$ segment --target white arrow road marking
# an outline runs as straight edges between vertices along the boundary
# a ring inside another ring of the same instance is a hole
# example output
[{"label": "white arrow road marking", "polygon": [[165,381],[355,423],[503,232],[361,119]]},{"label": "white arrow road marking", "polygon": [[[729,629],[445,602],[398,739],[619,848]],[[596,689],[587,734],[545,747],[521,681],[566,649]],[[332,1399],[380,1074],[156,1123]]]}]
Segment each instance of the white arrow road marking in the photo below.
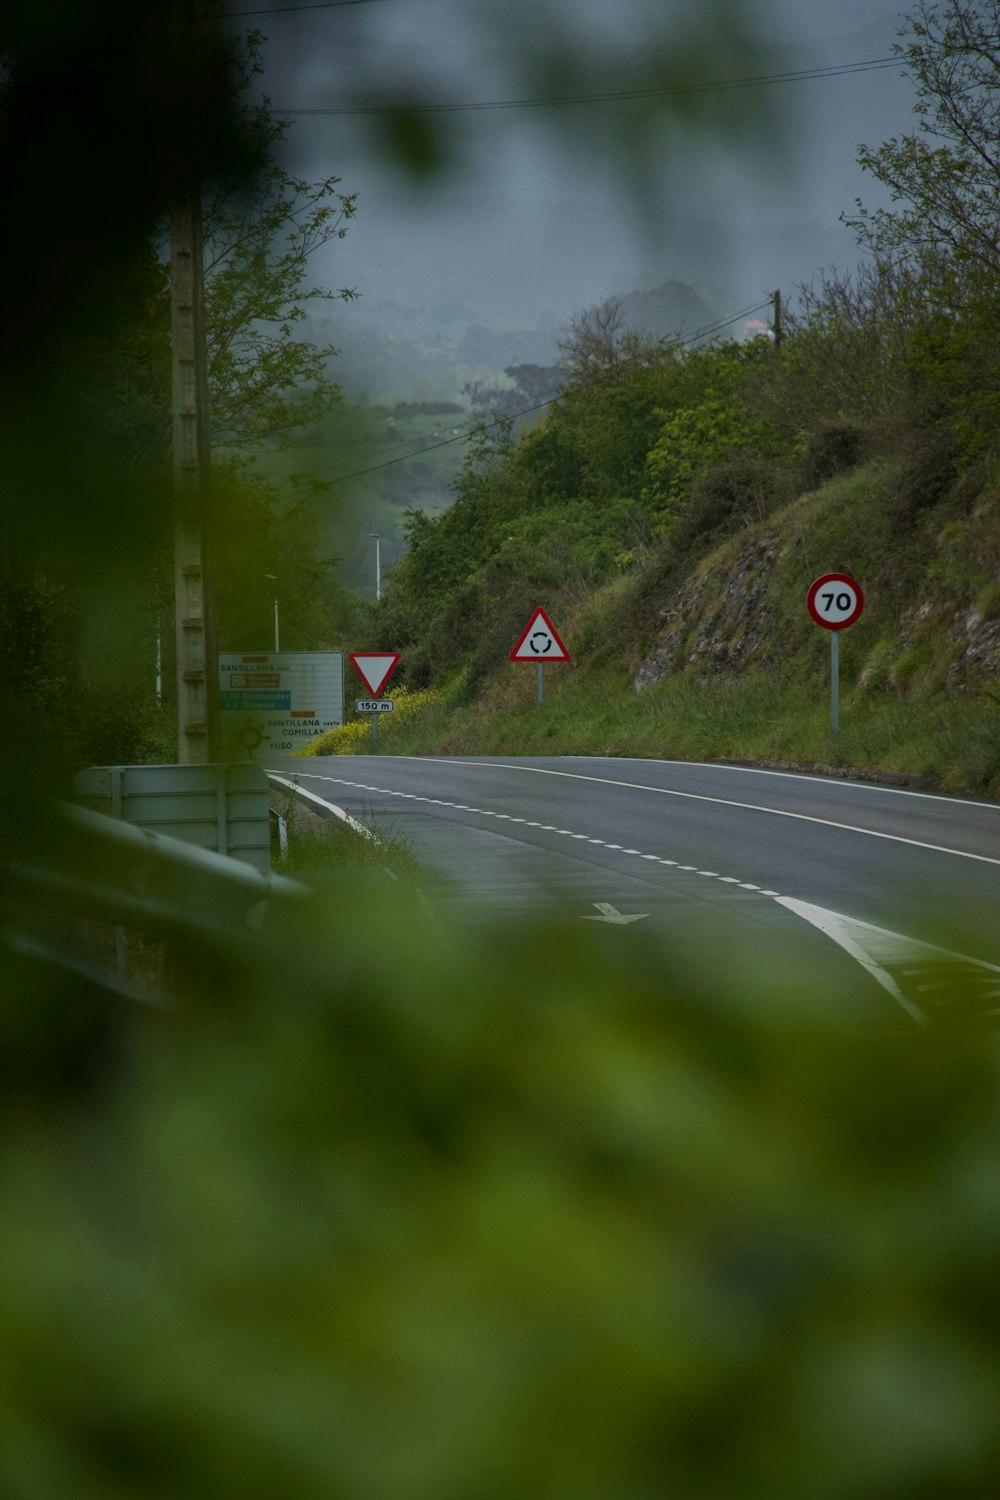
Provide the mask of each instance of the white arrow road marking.
[{"label": "white arrow road marking", "polygon": [[610,903],[594,902],[593,904],[600,915],[594,916],[586,913],[581,919],[624,925],[640,920],[648,916],[648,913],[632,914],[622,914]]},{"label": "white arrow road marking", "polygon": [[908,986],[930,1002],[936,989],[950,990],[950,980],[972,981],[985,1002],[1000,1003],[1000,979],[994,980],[992,975],[1000,975],[1000,967],[951,950],[942,948],[794,898],[778,896],[776,902],[817,927],[860,963],[918,1024],[927,1025],[927,1013],[905,994],[896,977],[910,981]]}]

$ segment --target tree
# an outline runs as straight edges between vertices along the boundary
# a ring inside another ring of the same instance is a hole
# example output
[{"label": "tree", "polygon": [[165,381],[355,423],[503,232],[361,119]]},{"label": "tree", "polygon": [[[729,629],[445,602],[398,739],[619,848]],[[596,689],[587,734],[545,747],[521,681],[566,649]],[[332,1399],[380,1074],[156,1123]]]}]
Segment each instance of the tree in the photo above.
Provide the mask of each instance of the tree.
[{"label": "tree", "polygon": [[913,399],[912,360],[914,334],[927,317],[925,283],[917,271],[899,260],[881,259],[863,262],[849,274],[832,269],[799,288],[797,305],[786,308],[785,334],[780,357],[758,362],[759,377],[746,384],[746,399],[752,414],[784,432],[792,442],[829,423],[870,423],[895,412]]},{"label": "tree", "polygon": [[960,283],[987,275],[994,283],[1000,272],[1000,0],[948,0],[944,6],[922,0],[899,34],[910,39],[893,50],[905,60],[916,87],[917,130],[901,139],[894,138],[876,148],[861,146],[859,164],[890,189],[895,207],[868,212],[859,199],[856,214],[848,220],[875,257],[913,261],[935,277],[946,275],[951,296],[960,295]]},{"label": "tree", "polygon": [[[219,177],[204,196],[205,304],[211,427],[215,456],[242,465],[265,443],[290,444],[292,432],[318,419],[340,401],[342,394],[327,372],[335,348],[295,336],[311,303],[355,297],[353,289],[334,291],[308,283],[309,257],[332,240],[344,238],[357,198],[340,192],[337,176],[309,182],[289,174],[277,159],[290,122],[272,116],[267,98],[242,104],[245,138],[252,143],[254,173]],[[63,346],[63,378],[74,385],[92,421],[129,468],[166,473],[170,464],[170,272],[164,258],[166,228],[163,224],[130,260],[110,325],[99,306]],[[252,33],[237,46],[236,65],[239,91],[246,96],[260,73],[260,33]]]},{"label": "tree", "polygon": [[911,134],[874,148],[861,147],[860,165],[891,190],[894,207],[868,213],[860,202],[850,223],[879,266],[908,279],[909,301],[900,309],[911,323],[907,361],[910,403],[920,408],[917,426],[926,431],[929,422],[946,424],[965,461],[992,443],[1000,414],[1000,370],[995,335],[1000,289],[1000,0],[921,0],[899,34],[908,40],[896,47],[915,81],[917,126]]},{"label": "tree", "polygon": [[[290,175],[276,158],[290,123],[272,115],[268,98],[244,106],[248,133],[257,144],[259,166],[249,187],[243,182],[221,182],[205,203],[206,322],[209,346],[209,382],[214,445],[241,452],[273,439],[287,447],[291,431],[319,418],[341,399],[340,388],[327,376],[328,361],[338,351],[330,344],[319,346],[294,334],[312,302],[355,298],[354,289],[331,290],[306,283],[310,256],[333,239],[343,239],[356,207],[356,196],[341,193],[336,175],[311,182]],[[259,32],[246,37],[240,61],[243,88],[248,91],[261,72]]]},{"label": "tree", "polygon": [[646,459],[647,482],[641,495],[645,503],[655,511],[658,531],[668,533],[695,486],[713,467],[738,458],[766,459],[777,455],[783,444],[773,424],[753,416],[746,403],[746,388],[760,358],[760,349],[731,342],[678,353],[679,379],[675,400],[656,414],[662,419],[659,434]]},{"label": "tree", "polygon": [[[173,639],[165,624],[172,611],[170,273],[165,258],[166,222],[161,218],[116,261],[114,290],[82,301],[53,341],[46,409],[59,413],[59,447],[75,454],[76,469],[54,508],[44,548],[25,544],[0,562],[0,576],[13,606],[3,612],[10,658],[32,668],[4,674],[0,687],[34,713],[50,708],[53,682],[61,688],[61,741],[72,760],[128,761],[163,755],[153,664],[158,633],[167,664]],[[286,643],[317,647],[340,635],[353,605],[331,575],[336,564],[301,500],[314,480],[301,475],[290,494],[247,471],[263,446],[289,444],[296,429],[323,416],[342,396],[328,372],[333,346],[317,346],[297,332],[311,302],[354,295],[351,290],[329,291],[309,282],[310,259],[321,246],[343,236],[356,204],[333,176],[311,183],[289,174],[278,159],[289,124],[272,116],[268,100],[250,97],[261,69],[257,33],[228,46],[231,96],[238,101],[240,152],[210,161],[204,203],[209,389],[218,503],[213,532],[225,638],[267,640],[253,620],[254,603],[266,611],[264,572],[281,570],[289,589]],[[56,523],[55,516],[82,514],[89,470],[105,496],[118,496],[111,546],[81,546],[77,527]],[[37,465],[26,465],[25,493],[38,489]],[[124,629],[104,629],[115,598]],[[19,70],[16,57],[4,84],[12,97]],[[38,600],[58,598],[58,607],[39,608]]]},{"label": "tree", "polygon": [[574,316],[558,346],[564,367],[572,380],[582,384],[616,384],[629,377],[635,371],[654,361],[661,341],[640,333],[629,327],[622,296],[614,295]]}]

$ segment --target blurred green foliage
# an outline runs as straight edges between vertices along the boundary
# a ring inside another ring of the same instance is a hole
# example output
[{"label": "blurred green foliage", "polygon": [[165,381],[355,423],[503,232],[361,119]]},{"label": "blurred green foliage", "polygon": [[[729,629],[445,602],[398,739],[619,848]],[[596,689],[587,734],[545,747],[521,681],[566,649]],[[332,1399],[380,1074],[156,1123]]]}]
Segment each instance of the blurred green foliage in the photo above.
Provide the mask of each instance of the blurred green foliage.
[{"label": "blurred green foliage", "polygon": [[[0,98],[0,195],[10,231],[0,237],[0,282],[9,291],[0,369],[6,511],[3,718],[4,932],[0,956],[0,1492],[14,1500],[309,1496],[367,1500],[642,1500],[788,1496],[810,1500],[992,1500],[997,1488],[997,1078],[994,1040],[971,1025],[863,1039],[776,960],[740,977],[634,943],[627,967],[605,936],[540,926],[447,937],[409,903],[344,890],[222,945],[175,937],[175,1010],[143,1009],[37,952],[9,883],[14,861],[55,857],[45,799],[104,739],[93,696],[79,709],[78,644],[89,640],[125,702],[150,566],[169,498],[94,418],[94,363],[72,364],[99,322],[134,332],[136,276],[167,206],[191,173],[228,181],[256,163],[232,59],[202,10],[193,35],[178,35],[172,5],[154,0],[19,1],[5,7]],[[546,84],[604,64],[566,15],[525,6],[524,69]],[[692,25],[699,63],[730,56],[748,71],[740,9],[704,4]],[[643,132],[608,136],[628,176],[654,163],[659,116],[649,104]],[[485,481],[470,477],[461,524],[486,531]],[[570,437],[547,450],[550,477],[579,461]],[[672,74],[665,38],[647,56],[668,80]],[[603,567],[585,527],[580,567]],[[408,165],[427,168],[432,145],[419,141]],[[60,730],[75,710],[90,740]]]},{"label": "blurred green foliage", "polygon": [[1000,1471],[997,1422],[998,1080],[994,1037],[964,1024],[904,1036],[886,1011],[893,1035],[861,1037],[844,1024],[850,997],[817,995],[814,976],[776,965],[700,968],[682,948],[665,953],[632,937],[624,970],[618,935],[521,924],[469,938],[444,935],[389,885],[376,900],[345,888],[311,910],[275,913],[265,940],[203,955],[183,1012],[129,1011],[34,970],[22,976],[20,1007],[5,1011],[0,1302],[0,1490],[12,1500],[299,1496],[439,1500],[539,1497],[839,1500],[991,1500]]},{"label": "blurred green foliage", "polygon": [[[290,434],[334,407],[341,393],[326,371],[333,350],[300,337],[298,327],[310,302],[338,295],[308,284],[309,255],[344,232],[354,206],[334,177],[305,183],[276,161],[287,126],[252,96],[261,68],[259,35],[225,43],[197,7],[189,45],[158,60],[158,86],[179,120],[162,148],[168,157],[160,200],[133,204],[130,180],[94,178],[93,195],[104,194],[103,217],[92,225],[100,283],[89,287],[82,267],[71,267],[79,303],[52,296],[32,339],[8,345],[2,371],[12,393],[5,426],[11,527],[0,568],[5,651],[0,674],[0,705],[17,726],[59,711],[59,735],[52,747],[62,766],[172,759],[174,650],[171,478],[170,270],[165,258],[168,210],[182,170],[171,154],[189,150],[191,175],[200,172],[203,189],[209,398],[214,447],[214,489],[207,527],[223,646],[253,649],[270,640],[273,591],[264,574],[278,574],[285,604],[285,648],[314,649],[342,641],[355,604],[333,576],[336,564],[304,502],[322,483],[293,469],[279,486],[247,471],[255,450],[290,446]],[[46,65],[58,78],[64,26],[75,35],[69,9],[33,35],[14,26],[5,40],[2,109],[9,133],[2,163],[15,205],[24,163],[10,159],[21,116],[40,104]],[[110,5],[94,26],[97,40],[116,36],[122,68],[130,67],[129,46],[152,68],[146,49],[168,35],[173,49],[186,26],[166,7],[146,6],[145,29]],[[186,145],[185,92],[201,66],[217,70],[215,111],[225,111],[226,130]],[[84,131],[111,127],[108,105],[82,90],[76,100]],[[121,79],[118,111],[126,118],[133,84]],[[48,363],[36,370],[37,343],[49,340]],[[94,37],[76,38],[82,67]],[[127,242],[113,243],[118,220],[128,221]],[[57,116],[65,101],[52,99],[44,107]],[[46,119],[40,137],[54,150]],[[159,674],[167,702],[156,698]]]}]

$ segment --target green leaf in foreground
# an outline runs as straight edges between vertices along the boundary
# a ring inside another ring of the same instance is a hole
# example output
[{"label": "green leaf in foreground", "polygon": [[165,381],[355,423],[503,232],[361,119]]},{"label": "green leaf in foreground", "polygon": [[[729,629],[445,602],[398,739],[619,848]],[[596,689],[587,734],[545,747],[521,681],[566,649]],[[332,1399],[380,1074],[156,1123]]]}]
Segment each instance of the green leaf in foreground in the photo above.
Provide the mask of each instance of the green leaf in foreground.
[{"label": "green leaf in foreground", "polygon": [[432,928],[401,885],[378,896],[343,887],[285,916],[240,950],[203,954],[180,1011],[121,1010],[79,984],[6,960],[23,1001],[5,1012],[0,1317],[0,1490],[13,1497],[377,1497],[383,1500],[525,1497],[650,1500],[655,1496],[986,1500],[997,1474],[997,1074],[994,1041],[972,1026],[868,1040],[847,1032],[835,1006],[816,1005],[808,977],[775,964],[752,974],[697,970],[683,951],[658,952],[637,938],[627,970],[605,933],[521,926],[471,941]]}]

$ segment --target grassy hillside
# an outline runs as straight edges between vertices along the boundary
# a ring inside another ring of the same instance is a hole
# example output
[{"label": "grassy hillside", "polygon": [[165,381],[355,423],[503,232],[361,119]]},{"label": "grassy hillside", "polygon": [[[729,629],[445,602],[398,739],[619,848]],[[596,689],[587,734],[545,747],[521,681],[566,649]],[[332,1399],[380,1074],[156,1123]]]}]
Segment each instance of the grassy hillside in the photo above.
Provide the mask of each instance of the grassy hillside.
[{"label": "grassy hillside", "polygon": [[[731,759],[881,774],[959,791],[1000,796],[1000,693],[993,690],[1000,625],[1000,551],[994,491],[979,492],[971,502],[960,487],[918,517],[899,515],[911,477],[902,463],[879,460],[840,475],[710,549],[687,572],[659,558],[588,594],[564,597],[549,609],[574,661],[547,669],[544,704],[538,706],[533,670],[500,658],[470,696],[467,671],[454,674],[421,710],[381,723],[381,749],[388,753],[559,753]],[[830,633],[814,626],[804,607],[807,585],[823,571],[848,571],[861,582],[867,603],[859,623],[840,633],[840,731],[832,734],[829,681]],[[367,735],[353,730],[316,748],[366,753]]]},{"label": "grassy hillside", "polygon": [[[406,548],[365,625],[368,645],[402,652],[399,680],[412,690],[434,688],[442,701],[387,728],[385,748],[719,756],[899,774],[965,792],[1000,795],[1000,363],[996,356],[998,267],[980,254],[979,201],[958,195],[951,204],[954,234],[928,253],[921,215],[876,215],[865,229],[873,258],[852,278],[824,277],[786,314],[782,337],[693,347],[625,328],[612,301],[575,319],[562,346],[566,379],[559,398],[526,434],[495,426],[472,441],[448,508],[408,514]],[[865,612],[841,637],[841,732],[829,723],[829,633],[811,623],[804,600],[811,581],[829,571],[851,574],[865,591]],[[573,666],[551,671],[546,704],[536,705],[533,674],[509,663],[508,654],[537,606],[544,605],[573,654]],[[932,155],[898,161],[891,144],[871,168],[890,182],[901,171],[913,202],[936,203]],[[972,166],[959,151],[956,180]]]}]

